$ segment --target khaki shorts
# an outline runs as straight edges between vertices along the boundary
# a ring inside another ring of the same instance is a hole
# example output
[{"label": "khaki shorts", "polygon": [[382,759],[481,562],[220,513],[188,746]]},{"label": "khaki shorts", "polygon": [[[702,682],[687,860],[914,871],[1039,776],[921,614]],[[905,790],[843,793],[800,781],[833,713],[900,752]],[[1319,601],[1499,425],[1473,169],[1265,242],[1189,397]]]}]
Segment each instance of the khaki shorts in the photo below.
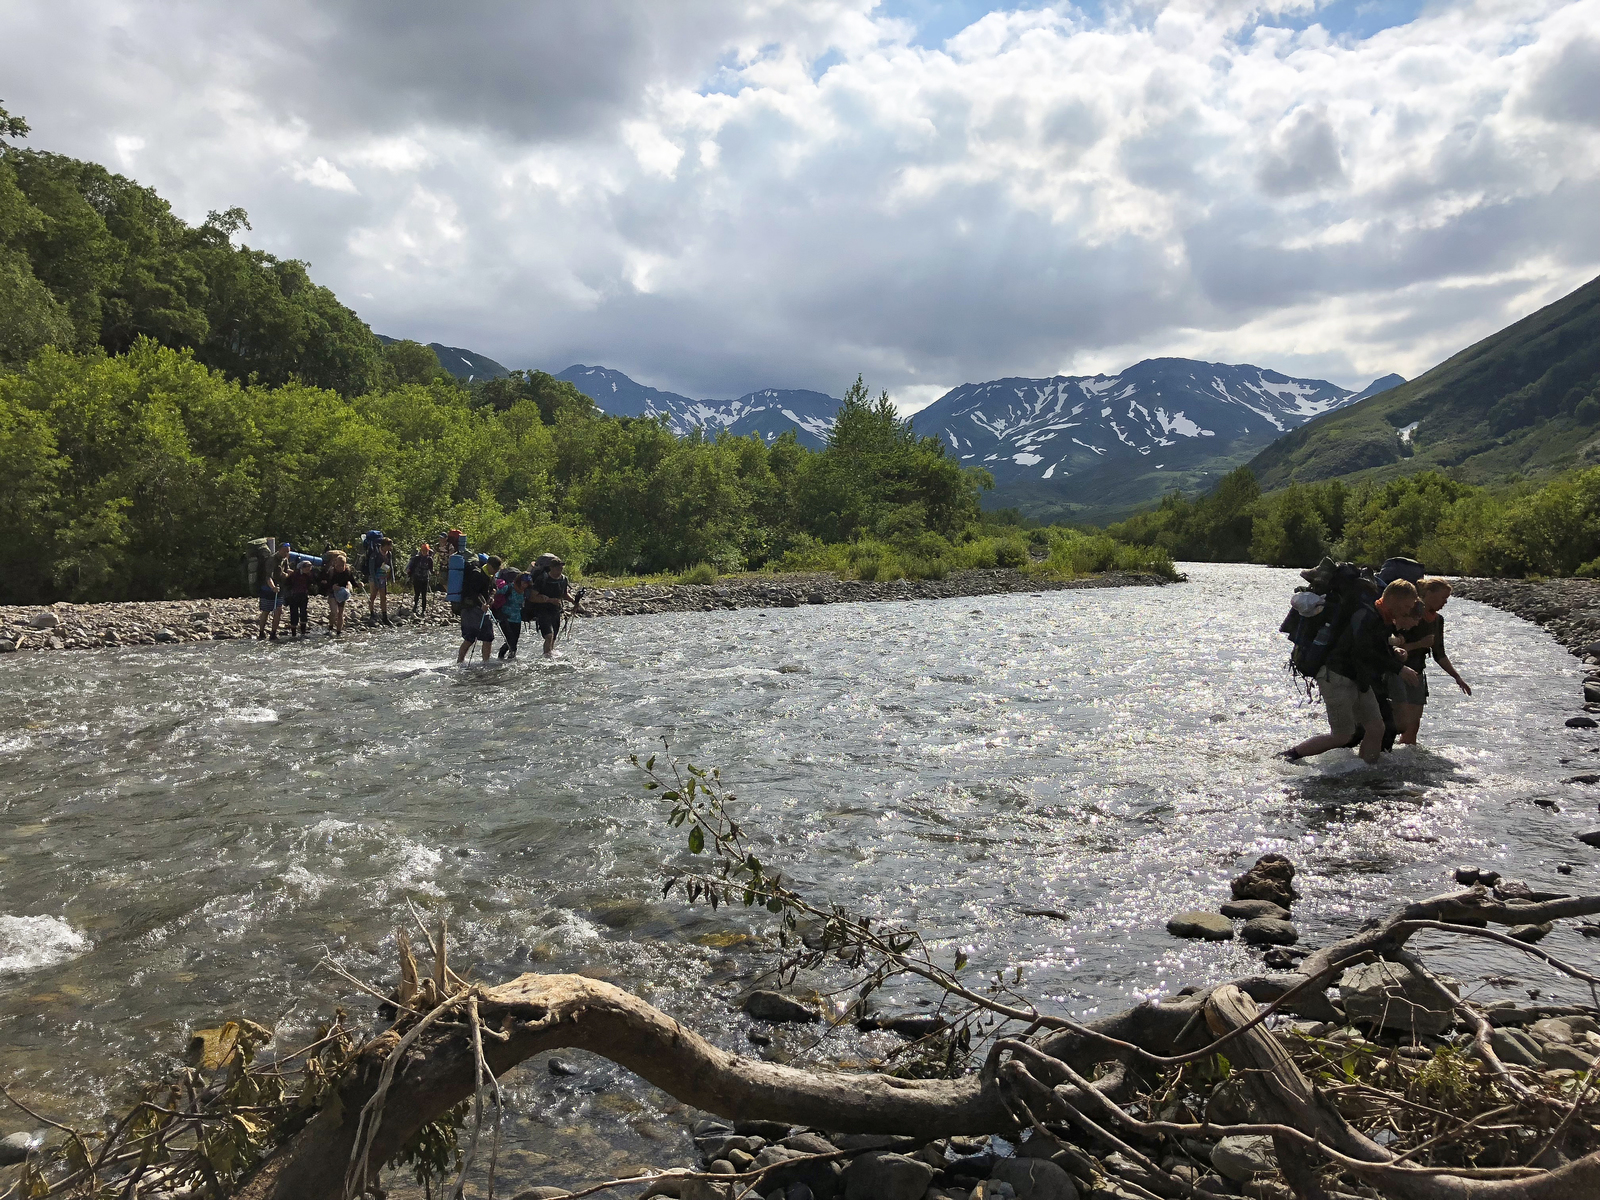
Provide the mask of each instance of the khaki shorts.
[{"label": "khaki shorts", "polygon": [[1368,734],[1384,726],[1376,694],[1372,689],[1360,692],[1354,680],[1324,668],[1316,677],[1326,709],[1331,733],[1346,739],[1353,736],[1357,726],[1362,726]]}]

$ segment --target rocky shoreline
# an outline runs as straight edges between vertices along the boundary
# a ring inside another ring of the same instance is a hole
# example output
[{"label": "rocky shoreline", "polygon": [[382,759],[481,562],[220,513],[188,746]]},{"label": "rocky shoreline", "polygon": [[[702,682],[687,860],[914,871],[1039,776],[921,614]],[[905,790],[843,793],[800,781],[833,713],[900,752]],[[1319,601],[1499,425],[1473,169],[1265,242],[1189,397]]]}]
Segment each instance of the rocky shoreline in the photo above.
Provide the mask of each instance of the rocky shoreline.
[{"label": "rocky shoreline", "polygon": [[[590,589],[584,604],[600,617],[897,600],[936,599],[1126,586],[1159,586],[1167,581],[1156,576],[1115,572],[1069,580],[1044,580],[1014,569],[960,572],[941,580],[877,582],[839,579],[829,574],[790,574],[725,579],[712,584],[648,584]],[[258,605],[251,597],[191,600],[137,601],[41,606],[0,606],[0,652],[98,649],[135,645],[175,645],[256,637]],[[424,625],[450,628],[457,620],[438,593],[420,621],[412,616],[410,595],[391,593],[390,620],[395,629]],[[356,597],[347,610],[347,636],[363,636],[386,628],[365,622],[365,598]],[[313,637],[326,635],[326,604],[318,597],[311,606]]]}]

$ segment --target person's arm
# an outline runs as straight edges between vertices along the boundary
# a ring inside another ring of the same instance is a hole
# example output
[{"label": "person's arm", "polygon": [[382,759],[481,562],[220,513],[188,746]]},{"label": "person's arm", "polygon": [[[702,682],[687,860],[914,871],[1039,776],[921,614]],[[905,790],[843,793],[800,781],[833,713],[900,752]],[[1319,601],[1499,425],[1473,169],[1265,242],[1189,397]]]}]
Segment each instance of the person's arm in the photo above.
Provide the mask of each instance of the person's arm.
[{"label": "person's arm", "polygon": [[1471,688],[1452,664],[1446,653],[1443,642],[1441,625],[1440,636],[1431,647],[1431,654],[1434,660],[1457,684],[1463,693],[1470,696],[1472,692]]}]

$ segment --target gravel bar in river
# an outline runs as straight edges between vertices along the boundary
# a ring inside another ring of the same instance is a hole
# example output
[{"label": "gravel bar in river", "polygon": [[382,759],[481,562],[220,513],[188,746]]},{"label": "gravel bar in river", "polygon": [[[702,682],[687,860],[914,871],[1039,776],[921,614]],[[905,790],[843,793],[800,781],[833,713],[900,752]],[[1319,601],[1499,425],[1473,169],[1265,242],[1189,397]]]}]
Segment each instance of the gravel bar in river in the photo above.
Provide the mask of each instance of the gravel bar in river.
[{"label": "gravel bar in river", "polygon": [[[875,582],[839,579],[829,574],[809,573],[730,578],[713,584],[644,584],[591,589],[584,603],[597,616],[627,616],[873,601],[903,601],[1125,586],[1155,586],[1166,582],[1153,575],[1113,572],[1068,580],[1042,580],[1015,569],[957,572],[942,580]],[[136,601],[40,606],[0,606],[0,651],[79,650],[121,646],[223,641],[255,636],[259,608],[255,598],[215,598],[190,600]],[[347,608],[347,633],[358,634],[384,628],[365,623],[366,597],[357,594]],[[456,618],[439,592],[420,623],[442,627],[454,626]],[[409,591],[394,590],[390,596],[391,620],[414,627]],[[327,632],[326,602],[316,597],[310,616],[318,637]]]}]

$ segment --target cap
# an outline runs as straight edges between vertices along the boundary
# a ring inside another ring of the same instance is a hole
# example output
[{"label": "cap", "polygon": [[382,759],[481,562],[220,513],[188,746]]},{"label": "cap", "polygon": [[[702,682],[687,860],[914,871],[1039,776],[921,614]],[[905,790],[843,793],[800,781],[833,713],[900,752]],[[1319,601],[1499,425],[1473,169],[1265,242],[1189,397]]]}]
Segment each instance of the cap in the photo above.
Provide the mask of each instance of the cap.
[{"label": "cap", "polygon": [[564,560],[556,555],[550,555],[548,562],[550,566],[564,566]]}]

